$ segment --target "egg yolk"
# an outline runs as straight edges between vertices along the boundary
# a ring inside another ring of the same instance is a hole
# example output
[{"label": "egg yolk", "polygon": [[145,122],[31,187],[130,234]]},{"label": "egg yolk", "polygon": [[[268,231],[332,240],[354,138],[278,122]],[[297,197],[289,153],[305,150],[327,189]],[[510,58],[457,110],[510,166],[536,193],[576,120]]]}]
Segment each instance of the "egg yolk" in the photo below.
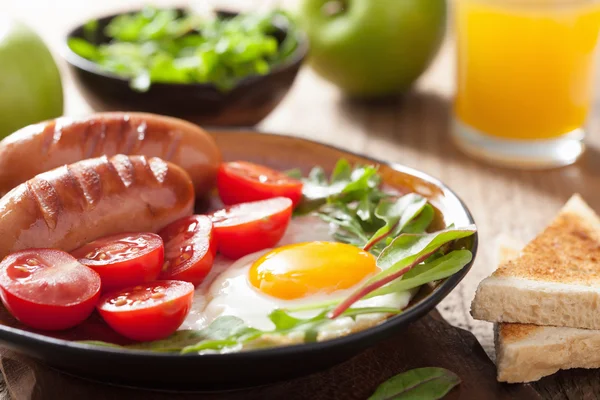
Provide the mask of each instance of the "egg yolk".
[{"label": "egg yolk", "polygon": [[351,288],[379,270],[377,266],[375,257],[369,253],[351,245],[333,242],[308,242],[279,247],[266,254],[254,262],[249,271],[249,281],[256,288],[264,293],[277,298],[287,300],[297,299],[316,294],[329,293],[339,290]]}]

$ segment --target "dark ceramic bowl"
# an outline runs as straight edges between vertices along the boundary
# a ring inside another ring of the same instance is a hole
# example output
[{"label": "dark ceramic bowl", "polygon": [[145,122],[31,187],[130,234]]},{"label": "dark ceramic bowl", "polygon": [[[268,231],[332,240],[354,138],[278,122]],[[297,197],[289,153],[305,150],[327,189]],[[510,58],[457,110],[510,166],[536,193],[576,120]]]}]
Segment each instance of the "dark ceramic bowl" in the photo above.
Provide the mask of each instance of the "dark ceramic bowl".
[{"label": "dark ceramic bowl", "polygon": [[[308,51],[308,42],[301,34],[299,44],[293,55],[284,63],[272,69],[267,75],[245,77],[231,90],[224,93],[211,84],[153,83],[147,92],[136,92],[130,88],[128,80],[106,71],[94,63],[74,53],[67,44],[68,39],[74,37],[83,38],[83,25],[74,29],[68,34],[63,47],[63,55],[74,75],[78,88],[92,108],[97,111],[141,111],[173,116],[188,120],[197,124],[213,126],[251,126],[260,122],[278,105],[290,88]],[[101,32],[116,14],[98,19],[99,33],[94,39],[95,44],[105,43],[110,40]],[[282,29],[278,39],[282,40],[287,33]],[[221,12],[221,16],[233,15],[233,13]]]},{"label": "dark ceramic bowl", "polygon": [[[109,329],[95,314],[83,324],[69,331],[48,335],[30,331],[16,321],[0,306],[0,344],[36,358],[56,368],[80,376],[123,385],[172,390],[221,390],[262,385],[305,375],[323,370],[347,360],[380,341],[391,336],[434,309],[466,275],[472,262],[456,274],[431,286],[422,287],[406,310],[377,326],[343,337],[322,342],[227,354],[183,355],[112,349],[73,342],[65,339],[110,339],[97,335]],[[315,165],[320,165],[329,173],[338,159],[345,158],[354,163],[379,164],[384,183],[402,191],[412,191],[426,196],[437,211],[437,222],[441,226],[452,223],[459,227],[473,224],[473,218],[464,203],[444,184],[421,172],[396,164],[385,163],[316,142],[293,137],[240,130],[212,131],[225,160],[246,160],[267,165],[281,170],[299,168],[306,173]],[[465,244],[475,255],[477,250],[477,234],[468,238]]]}]

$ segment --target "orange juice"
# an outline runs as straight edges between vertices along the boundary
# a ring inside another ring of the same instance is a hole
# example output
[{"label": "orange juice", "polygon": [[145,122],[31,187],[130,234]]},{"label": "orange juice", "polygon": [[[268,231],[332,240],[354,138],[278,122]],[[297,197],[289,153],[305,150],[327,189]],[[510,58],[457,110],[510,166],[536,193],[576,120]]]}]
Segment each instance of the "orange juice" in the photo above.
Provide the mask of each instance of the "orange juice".
[{"label": "orange juice", "polygon": [[457,88],[455,103],[455,115],[460,122],[484,134],[504,139],[552,139],[581,128],[591,107],[594,69],[594,58],[600,23],[600,4],[595,0],[456,0]]}]

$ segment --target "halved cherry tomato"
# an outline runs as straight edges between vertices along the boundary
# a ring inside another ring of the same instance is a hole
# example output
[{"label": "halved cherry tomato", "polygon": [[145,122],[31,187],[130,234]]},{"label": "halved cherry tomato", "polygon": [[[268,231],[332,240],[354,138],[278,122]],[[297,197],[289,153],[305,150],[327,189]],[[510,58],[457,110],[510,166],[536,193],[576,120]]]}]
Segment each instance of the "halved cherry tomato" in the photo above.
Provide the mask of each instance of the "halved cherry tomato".
[{"label": "halved cherry tomato", "polygon": [[51,249],[29,249],[10,254],[0,264],[0,295],[5,306],[16,319],[33,328],[44,330],[60,330],[70,328],[84,321],[93,311],[99,296],[101,285],[101,280],[99,275],[91,269],[81,264],[72,256],[64,251]]},{"label": "halved cherry tomato", "polygon": [[116,291],[103,295],[97,307],[98,311],[102,317],[115,331],[128,338],[139,341],[148,341],[162,339],[175,332],[182,323],[189,312],[193,299],[194,287],[190,282],[176,281],[156,281]]},{"label": "halved cherry tomato", "polygon": [[302,196],[302,191],[303,185],[301,181],[289,177],[283,173],[264,166],[242,161],[222,163],[217,173],[217,185],[219,195],[224,204],[229,205],[278,197],[288,197],[292,202],[294,207],[298,204]]},{"label": "halved cherry tomato", "polygon": [[165,244],[165,251],[164,264],[159,279],[172,279],[186,281],[196,285],[202,282],[212,267],[217,248],[212,222],[209,217],[202,215],[194,215],[176,220],[158,232]]},{"label": "halved cherry tomato", "polygon": [[227,257],[234,259],[267,248],[273,247],[283,236],[291,218],[292,210],[292,202],[289,198],[281,197],[271,199],[240,204],[214,212],[211,216],[213,223],[219,251]]},{"label": "halved cherry tomato", "polygon": [[152,233],[124,233],[100,238],[75,250],[71,253],[81,263],[93,269],[100,275],[102,282],[102,290],[105,292],[142,283],[156,280],[163,264],[164,254],[163,241],[159,235]]}]

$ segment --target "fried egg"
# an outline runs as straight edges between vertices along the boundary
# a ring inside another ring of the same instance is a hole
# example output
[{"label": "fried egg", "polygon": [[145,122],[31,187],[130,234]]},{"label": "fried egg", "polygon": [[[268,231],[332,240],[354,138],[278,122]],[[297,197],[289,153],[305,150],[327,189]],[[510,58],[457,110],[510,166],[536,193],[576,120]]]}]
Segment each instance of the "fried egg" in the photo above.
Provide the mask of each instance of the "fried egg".
[{"label": "fried egg", "polygon": [[[208,277],[197,290],[193,307],[181,329],[202,329],[220,316],[230,315],[240,318],[249,326],[266,331],[274,329],[274,325],[267,316],[277,308],[292,310],[329,301],[340,300],[346,297],[379,271],[374,256],[354,246],[333,241],[329,225],[316,216],[295,217],[277,247],[251,254],[234,261],[218,257]],[[341,317],[320,326],[317,341],[341,336],[378,324],[390,315],[382,313],[361,314],[355,318]],[[408,291],[380,296],[357,302],[353,307],[390,307],[401,309],[407,306],[415,291]],[[304,337],[290,334],[287,338],[279,335],[264,336],[263,340],[275,344],[288,344],[302,341]],[[294,311],[293,316],[300,318],[309,318],[318,314],[322,310]]]}]

